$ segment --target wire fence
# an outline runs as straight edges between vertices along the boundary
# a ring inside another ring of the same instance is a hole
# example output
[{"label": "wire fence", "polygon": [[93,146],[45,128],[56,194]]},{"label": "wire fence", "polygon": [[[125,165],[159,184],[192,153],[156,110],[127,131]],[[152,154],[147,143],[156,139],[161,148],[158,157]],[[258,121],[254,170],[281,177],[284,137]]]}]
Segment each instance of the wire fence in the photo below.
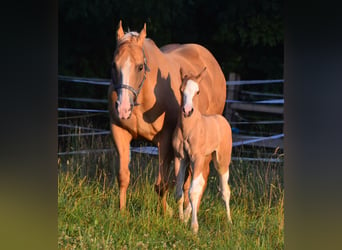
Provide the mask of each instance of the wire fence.
[{"label": "wire fence", "polygon": [[[259,96],[274,97],[280,97],[277,99],[269,99],[253,101],[239,100],[226,100],[226,104],[242,104],[279,106],[284,104],[283,94],[262,93],[250,91],[244,91],[244,94]],[[73,137],[94,136],[109,135],[111,131],[97,128],[91,128],[68,124],[59,123],[57,127],[66,128],[77,130],[77,133],[68,133],[58,134],[59,138]],[[284,138],[284,133],[279,133],[268,136],[260,136],[258,137],[245,135],[241,138],[235,137],[239,140],[233,142],[233,147],[238,147],[244,145],[254,145],[257,143],[270,141],[281,140]],[[111,83],[109,79],[73,77],[59,75],[58,80],[70,84],[84,84],[108,86]],[[108,114],[108,109],[97,109],[65,107],[58,107],[58,112],[78,114]],[[261,80],[227,81],[226,85],[229,86],[248,85],[263,84],[283,84],[285,80],[281,79],[275,80]],[[107,99],[76,97],[59,97],[59,100],[64,101],[69,101],[81,103],[94,103],[107,104]],[[233,126],[238,125],[259,125],[284,124],[284,120],[265,120],[261,121],[232,121],[229,123]],[[58,156],[69,155],[103,153],[113,152],[114,149],[108,148],[102,149],[92,149],[64,152],[58,152]],[[158,155],[158,148],[147,146],[145,147],[131,147],[131,152],[154,155]],[[233,157],[233,160],[254,161],[268,161],[272,162],[283,161],[280,159],[260,158],[246,157]],[[240,130],[233,127],[233,133]],[[60,117],[59,120],[65,119],[65,117]],[[80,116],[69,116],[69,118]],[[82,130],[86,130],[83,132],[79,132]]]}]

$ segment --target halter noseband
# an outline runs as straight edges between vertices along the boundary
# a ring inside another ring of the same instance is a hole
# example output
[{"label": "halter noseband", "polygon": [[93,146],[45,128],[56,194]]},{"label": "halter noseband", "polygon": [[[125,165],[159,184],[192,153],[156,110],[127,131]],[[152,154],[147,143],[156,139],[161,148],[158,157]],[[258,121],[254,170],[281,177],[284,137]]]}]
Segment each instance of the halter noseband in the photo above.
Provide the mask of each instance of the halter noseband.
[{"label": "halter noseband", "polygon": [[[136,102],[138,96],[140,92],[144,82],[146,78],[146,72],[149,72],[150,70],[147,65],[147,60],[144,51],[144,49],[142,49],[143,54],[144,66],[144,75],[142,80],[137,90],[130,86],[131,85],[124,84],[120,84],[114,85],[114,86],[114,90],[116,91],[119,89],[120,89],[124,88],[129,90],[133,93],[134,97],[134,106],[140,105]],[[114,84],[114,80],[113,78],[114,76],[112,74],[112,80],[113,84]]]}]

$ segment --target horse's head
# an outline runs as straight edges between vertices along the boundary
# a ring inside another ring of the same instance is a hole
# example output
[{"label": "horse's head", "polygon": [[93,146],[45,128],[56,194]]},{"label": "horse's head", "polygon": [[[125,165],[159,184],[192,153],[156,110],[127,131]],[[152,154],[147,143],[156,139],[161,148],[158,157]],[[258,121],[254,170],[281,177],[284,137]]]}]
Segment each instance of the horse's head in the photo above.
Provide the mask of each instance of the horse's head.
[{"label": "horse's head", "polygon": [[112,66],[112,82],[118,97],[115,104],[115,108],[117,111],[120,119],[129,119],[132,113],[133,106],[137,105],[136,101],[143,84],[146,77],[146,71],[148,71],[145,54],[144,55],[143,45],[146,35],[146,22],[140,33],[132,32],[124,33],[122,27],[121,19],[117,31],[117,47],[115,51]]},{"label": "horse's head", "polygon": [[206,66],[198,75],[194,75],[191,73],[187,74],[183,74],[183,71],[181,67],[180,71],[182,82],[180,89],[180,90],[182,94],[182,105],[181,107],[184,117],[189,117],[192,115],[193,111],[193,100],[194,96],[199,94],[200,90],[199,89],[199,83],[202,79],[202,73],[206,70]]}]

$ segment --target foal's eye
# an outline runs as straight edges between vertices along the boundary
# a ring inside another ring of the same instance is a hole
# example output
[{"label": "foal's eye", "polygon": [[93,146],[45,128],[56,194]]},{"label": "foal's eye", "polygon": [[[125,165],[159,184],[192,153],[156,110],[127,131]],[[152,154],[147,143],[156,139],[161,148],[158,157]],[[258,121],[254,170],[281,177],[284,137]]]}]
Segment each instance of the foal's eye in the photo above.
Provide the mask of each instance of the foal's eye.
[{"label": "foal's eye", "polygon": [[143,64],[141,64],[138,66],[138,70],[141,71],[143,70]]}]

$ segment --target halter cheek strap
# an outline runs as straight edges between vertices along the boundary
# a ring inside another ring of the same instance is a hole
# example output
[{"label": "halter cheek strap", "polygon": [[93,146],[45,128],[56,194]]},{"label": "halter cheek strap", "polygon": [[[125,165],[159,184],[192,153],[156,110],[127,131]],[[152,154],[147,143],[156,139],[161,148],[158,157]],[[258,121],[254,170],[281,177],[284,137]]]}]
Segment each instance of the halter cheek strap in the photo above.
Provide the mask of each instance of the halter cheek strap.
[{"label": "halter cheek strap", "polygon": [[[140,92],[144,82],[146,78],[146,72],[149,72],[150,70],[148,66],[147,65],[147,60],[144,51],[144,49],[142,49],[143,54],[144,66],[144,75],[142,80],[137,90],[130,86],[131,85],[123,84],[119,84],[114,86],[114,90],[116,91],[119,89],[120,89],[124,88],[129,90],[133,93],[134,97],[134,106],[138,106],[139,105],[136,101],[138,96]],[[112,76],[112,81],[114,84],[113,78]]]}]

